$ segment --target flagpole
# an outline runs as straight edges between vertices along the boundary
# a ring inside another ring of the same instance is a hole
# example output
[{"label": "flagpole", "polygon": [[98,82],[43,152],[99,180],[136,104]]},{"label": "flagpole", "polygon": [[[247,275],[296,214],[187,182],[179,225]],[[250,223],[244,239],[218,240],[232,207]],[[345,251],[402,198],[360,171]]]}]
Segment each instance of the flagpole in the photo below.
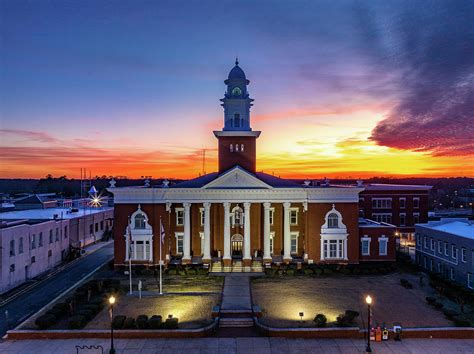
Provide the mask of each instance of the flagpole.
[{"label": "flagpole", "polygon": [[161,296],[163,294],[162,289],[162,251],[163,235],[164,237],[163,232],[162,219],[160,215],[160,237],[159,241],[160,245],[159,250],[160,253],[159,258],[159,282],[160,294]]},{"label": "flagpole", "polygon": [[131,221],[129,216],[128,234],[129,242],[129,253],[128,251],[129,257],[129,275],[130,291],[130,295],[134,294],[133,293],[132,282],[132,271],[131,254],[132,246],[131,248],[132,243],[131,236]]}]

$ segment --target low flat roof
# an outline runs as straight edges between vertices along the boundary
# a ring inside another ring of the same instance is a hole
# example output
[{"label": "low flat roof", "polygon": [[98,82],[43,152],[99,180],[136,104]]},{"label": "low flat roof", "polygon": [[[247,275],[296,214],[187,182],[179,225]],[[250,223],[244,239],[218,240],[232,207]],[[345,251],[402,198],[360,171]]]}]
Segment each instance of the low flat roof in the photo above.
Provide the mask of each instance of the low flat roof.
[{"label": "low flat roof", "polygon": [[32,220],[30,219],[39,220],[51,220],[55,219],[55,214],[60,219],[72,219],[81,217],[85,215],[97,214],[105,211],[114,210],[110,207],[101,207],[99,208],[78,208],[78,211],[71,213],[69,208],[57,208],[35,209],[12,211],[0,213],[0,220],[14,220],[23,219]]},{"label": "low flat roof", "polygon": [[391,184],[367,184],[361,186],[364,187],[366,191],[377,190],[382,190],[380,191],[387,190],[429,190],[433,187],[432,186],[424,185],[411,185]]},{"label": "low flat roof", "polygon": [[471,222],[457,221],[448,222],[443,224],[432,226],[426,224],[421,226],[435,230],[444,232],[458,236],[474,239],[474,226]]},{"label": "low flat roof", "polygon": [[358,222],[359,227],[387,227],[394,228],[397,226],[387,223],[374,221],[374,220],[362,218],[360,218],[359,217]]}]

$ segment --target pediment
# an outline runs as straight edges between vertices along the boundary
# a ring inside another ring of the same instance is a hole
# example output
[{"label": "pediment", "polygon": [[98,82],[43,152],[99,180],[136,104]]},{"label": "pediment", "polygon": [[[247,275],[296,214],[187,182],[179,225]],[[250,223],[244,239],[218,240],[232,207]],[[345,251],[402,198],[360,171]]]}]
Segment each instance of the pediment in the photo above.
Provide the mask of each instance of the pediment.
[{"label": "pediment", "polygon": [[204,189],[270,189],[273,187],[262,181],[250,173],[240,167],[236,166],[222,175],[202,187]]}]

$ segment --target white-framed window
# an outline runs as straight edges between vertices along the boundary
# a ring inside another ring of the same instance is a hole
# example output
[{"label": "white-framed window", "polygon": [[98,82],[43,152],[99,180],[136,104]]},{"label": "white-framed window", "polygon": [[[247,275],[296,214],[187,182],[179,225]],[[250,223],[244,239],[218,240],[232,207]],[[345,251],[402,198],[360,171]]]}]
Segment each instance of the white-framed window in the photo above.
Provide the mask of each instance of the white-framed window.
[{"label": "white-framed window", "polygon": [[292,226],[298,225],[298,208],[290,208],[290,225],[294,225]]},{"label": "white-framed window", "polygon": [[175,208],[176,216],[176,225],[179,226],[183,226],[184,224],[184,208]]},{"label": "white-framed window", "polygon": [[59,228],[56,228],[55,233],[55,242],[59,241]]},{"label": "white-framed window", "polygon": [[239,152],[239,144],[235,144],[235,152]]},{"label": "white-framed window", "polygon": [[342,240],[324,240],[323,246],[323,250],[324,258],[327,259],[340,259],[344,258],[344,241]]},{"label": "white-framed window", "polygon": [[404,197],[400,198],[399,199],[399,204],[401,209],[405,209],[406,207],[406,198]]},{"label": "white-framed window", "polygon": [[430,250],[434,252],[435,250],[435,242],[433,238],[431,238],[430,241]]},{"label": "white-framed window", "polygon": [[231,153],[232,151],[233,153],[233,144],[230,144],[229,148]]},{"label": "white-framed window", "polygon": [[392,221],[392,214],[390,213],[372,213],[372,219],[378,222],[389,223],[393,222]]},{"label": "white-framed window", "polygon": [[[42,247],[43,245],[43,234],[41,231],[39,234],[38,247]],[[34,241],[34,236],[35,236],[33,233],[33,239]]]},{"label": "white-framed window", "polygon": [[338,216],[336,213],[330,213],[327,218],[328,228],[338,228],[339,223]]},{"label": "white-framed window", "polygon": [[291,254],[297,254],[298,252],[298,242],[299,232],[291,232],[290,235],[290,250]]},{"label": "white-framed window", "polygon": [[388,238],[383,235],[378,239],[379,245],[379,255],[382,256],[386,256],[387,254],[388,242]]},{"label": "white-framed window", "polygon": [[425,237],[424,235],[423,240],[424,249],[428,249],[428,239],[426,235]]},{"label": "white-framed window", "polygon": [[444,242],[444,252],[445,256],[449,256],[448,243],[449,242]]},{"label": "white-framed window", "polygon": [[439,239],[437,242],[438,246],[438,253],[441,254],[442,254],[442,243]]},{"label": "white-framed window", "polygon": [[441,274],[442,272],[442,266],[440,262],[438,262],[437,265],[437,273]]},{"label": "white-framed window", "polygon": [[10,240],[10,253],[9,251],[10,257],[15,256],[15,240]]},{"label": "white-framed window", "polygon": [[19,254],[22,254],[24,252],[23,237],[20,237],[19,240]]},{"label": "white-framed window", "polygon": [[64,228],[64,239],[68,238],[68,227],[67,224]]},{"label": "white-framed window", "polygon": [[[34,234],[32,234],[31,241],[30,249],[35,249],[36,247],[36,235]],[[43,246],[42,245],[42,233],[38,234],[40,235],[40,242],[39,247]]]},{"label": "white-framed window", "polygon": [[184,233],[178,232],[175,233],[176,243],[176,250],[177,254],[183,254],[184,246]]},{"label": "white-framed window", "polygon": [[274,220],[275,208],[270,208],[269,211],[269,217],[270,225],[274,225]]},{"label": "white-framed window", "polygon": [[414,213],[413,216],[413,220],[414,224],[420,223],[419,222],[419,213]]},{"label": "white-framed window", "polygon": [[461,261],[464,263],[468,262],[467,261],[467,255],[466,248],[462,247],[461,250]]},{"label": "white-framed window", "polygon": [[418,197],[414,197],[413,200],[413,208],[414,208],[418,209],[419,207],[420,202],[420,198]]},{"label": "white-framed window", "polygon": [[373,198],[372,201],[372,208],[375,209],[391,209],[392,199],[393,198]]},{"label": "white-framed window", "polygon": [[204,208],[201,208],[199,209],[200,213],[200,224],[202,227],[205,223],[205,219]]},{"label": "white-framed window", "polygon": [[455,270],[452,266],[450,269],[450,278],[451,280],[455,280]]},{"label": "white-framed window", "polygon": [[400,226],[405,226],[406,224],[406,213],[400,213]]},{"label": "white-framed window", "polygon": [[457,259],[457,247],[453,244],[451,248],[451,254],[452,258]]},{"label": "white-framed window", "polygon": [[430,259],[430,271],[433,272],[434,268],[434,263],[433,259]]},{"label": "white-framed window", "polygon": [[370,256],[370,246],[371,238],[366,235],[362,238],[361,239],[361,252],[363,256]]},{"label": "white-framed window", "polygon": [[137,229],[145,229],[146,219],[144,214],[140,213],[138,213],[134,218],[134,228]]},{"label": "white-framed window", "polygon": [[52,244],[53,242],[53,230],[51,230],[53,229],[49,230],[49,243]]},{"label": "white-framed window", "polygon": [[273,255],[274,251],[274,244],[275,232],[270,232],[270,254]]},{"label": "white-framed window", "polygon": [[238,225],[237,226],[245,224],[244,223],[244,213],[242,209],[238,206],[237,206],[233,208],[231,214],[231,218],[232,226]]},{"label": "white-framed window", "polygon": [[244,144],[241,144],[241,152],[244,152]]},{"label": "white-framed window", "polygon": [[474,278],[472,273],[467,273],[467,287],[470,289],[474,289]]}]

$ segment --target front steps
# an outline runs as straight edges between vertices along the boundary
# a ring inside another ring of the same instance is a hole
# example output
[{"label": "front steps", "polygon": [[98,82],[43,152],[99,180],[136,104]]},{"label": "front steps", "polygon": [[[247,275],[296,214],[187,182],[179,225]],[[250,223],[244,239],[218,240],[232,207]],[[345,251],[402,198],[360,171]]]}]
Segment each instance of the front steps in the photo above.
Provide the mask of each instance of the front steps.
[{"label": "front steps", "polygon": [[254,323],[253,318],[225,318],[225,317],[219,319],[219,328],[249,328],[254,326]]},{"label": "front steps", "polygon": [[209,272],[212,273],[225,273],[229,272],[238,273],[260,273],[264,271],[262,263],[258,261],[253,260],[251,266],[244,266],[242,260],[233,260],[231,266],[224,266],[222,261],[217,261],[212,263]]}]

